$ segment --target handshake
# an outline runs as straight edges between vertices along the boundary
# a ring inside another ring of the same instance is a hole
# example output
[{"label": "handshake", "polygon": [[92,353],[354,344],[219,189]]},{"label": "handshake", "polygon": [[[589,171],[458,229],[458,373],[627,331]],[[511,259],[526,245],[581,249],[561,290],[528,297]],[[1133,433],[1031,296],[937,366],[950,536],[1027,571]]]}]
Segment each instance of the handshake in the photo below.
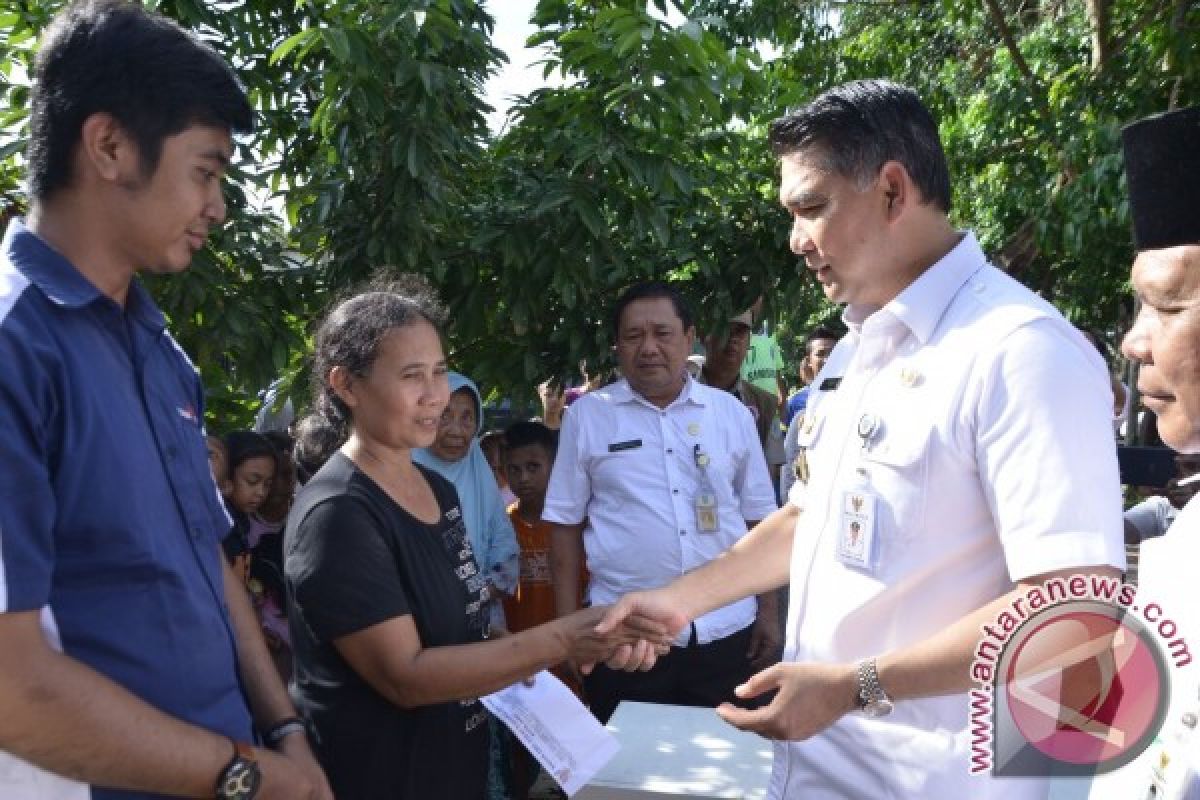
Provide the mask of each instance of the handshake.
[{"label": "handshake", "polygon": [[[858,690],[857,668],[854,664],[778,663],[778,651],[772,645],[770,663],[734,690],[741,702],[761,698],[764,703],[755,708],[745,708],[726,702],[717,707],[716,713],[731,725],[775,740],[803,740],[823,730],[844,715],[857,709]],[[566,640],[569,661],[586,675],[600,662],[613,669],[631,672],[650,670],[688,623],[705,609],[688,606],[686,593],[673,586],[625,595],[612,606],[587,608],[555,620]],[[779,617],[774,606],[759,622]],[[756,646],[746,655],[754,661]]]},{"label": "handshake", "polygon": [[579,610],[555,621],[565,641],[568,661],[588,675],[597,663],[605,663],[609,668],[631,672],[651,670],[659,657],[669,652],[672,642],[689,621],[689,616],[676,608],[667,590],[632,593],[611,606],[595,606]]}]

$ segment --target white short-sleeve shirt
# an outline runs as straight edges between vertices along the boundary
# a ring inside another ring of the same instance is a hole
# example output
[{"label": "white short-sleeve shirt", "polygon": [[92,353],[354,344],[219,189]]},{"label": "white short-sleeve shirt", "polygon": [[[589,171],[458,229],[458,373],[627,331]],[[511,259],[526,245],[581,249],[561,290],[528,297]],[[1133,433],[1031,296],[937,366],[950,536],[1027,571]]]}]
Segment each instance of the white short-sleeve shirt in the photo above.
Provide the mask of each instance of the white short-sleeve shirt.
[{"label": "white short-sleeve shirt", "polygon": [[[1164,637],[1161,628],[1156,632],[1165,651],[1169,650],[1170,692],[1168,711],[1157,740],[1129,764],[1095,779],[1089,796],[1093,800],[1151,797],[1150,788],[1157,778],[1168,783],[1157,797],[1184,800],[1200,799],[1200,736],[1195,729],[1194,719],[1200,715],[1200,629],[1200,604],[1196,596],[1196,579],[1200,564],[1200,500],[1199,496],[1189,501],[1163,536],[1142,542],[1138,572],[1138,603],[1145,609],[1147,602],[1159,605],[1158,620],[1168,620],[1172,626],[1172,637]],[[1185,651],[1172,650],[1172,643],[1184,642]],[[1184,720],[1189,714],[1193,723],[1190,730]],[[1164,768],[1164,754],[1169,757]]]},{"label": "white short-sleeve shirt", "polygon": [[[590,579],[587,597],[592,604],[610,604],[629,591],[657,588],[714,559],[746,534],[746,520],[760,520],[776,509],[775,496],[751,414],[735,396],[688,379],[676,401],[661,410],[634,392],[625,380],[583,395],[566,412],[543,513],[544,521],[562,524],[586,523],[583,536]],[[696,619],[697,640],[702,644],[731,635],[754,622],[756,601],[749,597]],[[698,531],[694,501],[701,484],[696,450],[708,457],[707,475],[717,498],[718,531]]]},{"label": "white short-sleeve shirt", "polygon": [[[797,445],[805,448],[811,478],[793,485],[788,499],[802,509],[794,539],[785,661],[854,662],[922,641],[1013,588],[1015,581],[1060,569],[1097,565],[1124,567],[1119,478],[1111,431],[1112,395],[1105,366],[1094,349],[1055,309],[988,263],[972,234],[965,234],[958,245],[882,309],[847,308],[844,316],[850,328],[822,370],[822,388],[814,387]],[[1002,781],[968,775],[968,697],[964,694],[899,702],[891,715],[874,721],[852,713],[807,742],[778,744],[770,797],[1004,798],[1043,796],[1041,781]],[[835,556],[843,493],[854,485],[859,467],[867,472],[867,485],[878,498],[875,566],[867,570],[845,565]],[[865,448],[857,432],[865,414],[877,420],[876,433]]]}]

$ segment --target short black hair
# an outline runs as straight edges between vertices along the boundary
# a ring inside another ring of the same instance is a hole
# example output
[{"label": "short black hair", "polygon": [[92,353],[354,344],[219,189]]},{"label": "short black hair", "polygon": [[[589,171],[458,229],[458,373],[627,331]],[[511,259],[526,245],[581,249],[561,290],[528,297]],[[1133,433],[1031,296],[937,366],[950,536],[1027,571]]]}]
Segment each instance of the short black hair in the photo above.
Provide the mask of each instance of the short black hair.
[{"label": "short black hair", "polygon": [[44,33],[36,59],[30,105],[30,136],[27,153],[29,194],[36,200],[44,200],[71,183],[74,152],[86,119],[99,111],[110,114],[136,143],[144,175],[152,174],[158,164],[164,139],[197,124],[243,133],[253,129],[253,111],[232,70],[212,48],[172,21],[127,0],[79,0],[61,11]]},{"label": "short black hair", "polygon": [[806,105],[772,122],[769,129],[769,140],[773,153],[779,157],[816,149],[814,155],[825,160],[825,168],[862,186],[874,178],[887,161],[896,161],[902,164],[921,193],[923,200],[948,213],[951,207],[951,187],[949,173],[936,122],[914,90],[887,80],[862,80],[844,84],[826,91]]},{"label": "short black hair", "polygon": [[296,426],[296,437],[291,456],[296,464],[297,478],[301,484],[308,482],[345,441],[346,437],[344,429],[323,414],[311,414],[300,420]]},{"label": "short black hair", "polygon": [[615,343],[619,336],[622,313],[634,301],[645,299],[665,298],[670,300],[677,316],[682,321],[684,332],[694,326],[692,312],[683,294],[671,284],[659,281],[648,281],[635,284],[627,288],[618,298],[612,310],[610,321],[610,329]]},{"label": "short black hair", "polygon": [[273,444],[280,453],[289,454],[289,458],[294,445],[294,438],[285,431],[274,430],[261,432],[261,435]]},{"label": "short black hair", "polygon": [[394,279],[376,279],[369,284],[367,289],[337,304],[321,324],[316,334],[312,382],[314,392],[313,413],[323,415],[344,442],[348,433],[351,420],[350,410],[334,392],[329,382],[330,371],[335,367],[342,367],[354,376],[365,378],[377,359],[381,343],[392,330],[425,321],[440,332],[444,312],[427,282],[417,275],[401,275]]},{"label": "short black hair", "polygon": [[552,458],[556,455],[558,444],[558,432],[551,429],[542,422],[534,421],[518,421],[509,426],[504,433],[504,439],[509,450],[521,447],[536,445],[542,446]]},{"label": "short black hair", "polygon": [[810,349],[813,342],[820,340],[827,340],[840,341],[842,334],[830,327],[823,325],[818,325],[809,332],[804,341],[804,352],[806,356],[810,354]]},{"label": "short black hair", "polygon": [[227,452],[227,456],[229,477],[232,478],[237,467],[251,459],[261,457],[270,457],[278,468],[279,452],[277,448],[271,441],[261,434],[246,430],[229,432],[223,439]]}]

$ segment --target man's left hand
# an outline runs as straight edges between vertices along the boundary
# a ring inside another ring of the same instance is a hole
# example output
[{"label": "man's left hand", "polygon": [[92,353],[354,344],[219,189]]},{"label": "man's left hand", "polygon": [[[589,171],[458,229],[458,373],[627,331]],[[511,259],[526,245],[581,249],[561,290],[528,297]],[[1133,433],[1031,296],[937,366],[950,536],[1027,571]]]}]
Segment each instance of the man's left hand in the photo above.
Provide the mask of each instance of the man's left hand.
[{"label": "man's left hand", "polygon": [[777,608],[772,608],[769,613],[759,613],[752,628],[750,644],[746,655],[752,666],[756,669],[761,670],[779,662],[782,655],[783,641],[781,626]]},{"label": "man's left hand", "polygon": [[857,694],[858,681],[855,666],[811,663],[780,663],[756,674],[735,690],[739,698],[752,698],[773,690],[779,690],[770,704],[756,710],[744,710],[726,702],[715,710],[727,722],[743,730],[754,732],[771,739],[784,740],[804,740],[822,731],[855,708],[854,699]]},{"label": "man's left hand", "polygon": [[296,771],[304,775],[316,789],[315,797],[321,800],[333,800],[333,793],[324,773],[318,763],[303,732],[298,732],[285,737],[279,744],[278,752],[289,759],[292,763]]}]

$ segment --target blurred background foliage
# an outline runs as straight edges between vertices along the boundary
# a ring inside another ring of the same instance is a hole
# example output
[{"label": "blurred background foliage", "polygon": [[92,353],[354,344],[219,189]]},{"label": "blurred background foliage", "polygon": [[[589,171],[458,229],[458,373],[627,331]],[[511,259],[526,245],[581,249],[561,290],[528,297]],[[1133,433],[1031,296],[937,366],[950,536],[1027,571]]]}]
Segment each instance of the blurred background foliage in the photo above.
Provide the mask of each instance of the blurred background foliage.
[{"label": "blurred background foliage", "polygon": [[[776,200],[776,166],[764,143],[767,122],[838,82],[884,76],[914,86],[938,117],[954,177],[954,221],[975,229],[995,261],[1083,325],[1098,328],[1112,344],[1128,322],[1131,243],[1119,145],[1119,126],[1144,114],[1200,102],[1200,5],[1192,0],[865,0],[677,0],[670,25],[666,0],[539,0],[533,19],[547,70],[562,83],[518,99],[502,132],[489,132],[482,86],[505,58],[492,41],[493,19],[478,0],[160,0],[153,6],[197,31],[236,67],[260,116],[256,133],[239,141],[238,168],[229,180],[230,220],[185,276],[150,283],[210,389],[210,420],[219,430],[248,424],[259,405],[258,392],[278,376],[300,407],[306,402],[306,361],[313,327],[328,303],[378,271],[421,272],[438,288],[451,313],[447,339],[453,365],[476,378],[492,395],[528,399],[543,377],[574,376],[581,357],[596,365],[608,353],[607,311],[622,286],[648,276],[681,281],[699,311],[701,328],[717,328],[760,295],[789,357],[812,325],[835,315],[786,245],[787,221]],[[0,215],[20,215],[28,76],[39,33],[62,3],[55,0],[1,0],[0,5]]]}]

